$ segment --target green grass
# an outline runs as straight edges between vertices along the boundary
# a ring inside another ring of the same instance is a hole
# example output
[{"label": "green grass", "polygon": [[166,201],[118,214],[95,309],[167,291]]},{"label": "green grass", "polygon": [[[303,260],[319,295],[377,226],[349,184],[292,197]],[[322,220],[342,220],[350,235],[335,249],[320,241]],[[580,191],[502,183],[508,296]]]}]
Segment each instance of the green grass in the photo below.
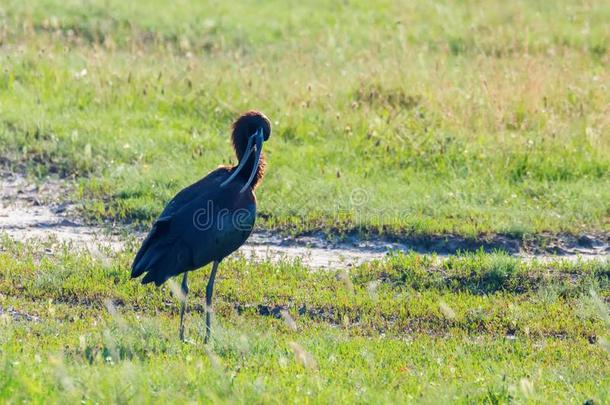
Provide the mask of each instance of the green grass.
[{"label": "green grass", "polygon": [[[0,258],[0,307],[5,310],[0,331],[0,399],[15,402],[181,402],[192,400],[238,403],[267,402],[442,402],[584,402],[587,398],[603,404],[610,399],[610,347],[606,347],[610,330],[608,315],[610,268],[609,261],[528,263],[500,254],[464,254],[440,262],[431,256],[397,255],[353,269],[349,275],[340,271],[311,271],[296,262],[252,264],[240,257],[223,262],[218,276],[214,341],[207,347],[203,345],[203,290],[207,270],[193,273],[186,324],[189,343],[177,342],[178,304],[168,288],[157,289],[129,280],[127,267],[133,255],[131,248],[117,254],[102,251],[94,256],[55,244],[18,244],[5,240]],[[24,320],[25,315],[38,317],[38,321]],[[17,312],[16,319],[6,311],[11,308]],[[283,320],[281,309],[290,314]]]},{"label": "green grass", "polygon": [[610,221],[610,141],[608,119],[610,8],[607,2],[534,1],[498,2],[378,2],[373,8],[366,2],[251,2],[152,1],[135,3],[111,0],[26,2],[9,0],[0,4],[0,151],[10,166],[24,164],[32,176],[60,175],[76,182],[75,197],[84,202],[84,213],[91,219],[149,223],[173,194],[220,164],[232,161],[227,127],[239,112],[252,107],[262,110],[273,120],[274,132],[266,146],[269,172],[258,194],[262,227],[293,231],[322,230],[417,234],[454,233],[471,236],[489,232],[510,234],[608,232]]},{"label": "green grass", "polygon": [[[457,234],[469,237],[495,232],[537,239],[549,233],[609,233],[610,227],[610,128],[609,123],[610,5],[607,1],[501,1],[379,2],[216,1],[4,0],[0,5],[0,164],[39,179],[55,175],[74,186],[67,199],[82,201],[82,213],[91,220],[148,225],[174,193],[218,166],[234,161],[227,134],[230,123],[243,109],[262,109],[273,121],[273,135],[265,146],[270,168],[258,194],[260,227],[285,231],[373,232],[397,235]],[[610,403],[610,261],[527,261],[499,253],[466,253],[446,258],[397,254],[344,271],[312,271],[298,261],[254,264],[238,256],[223,261],[217,280],[213,342],[204,346],[203,294],[208,268],[191,275],[186,343],[178,342],[178,303],[169,285],[159,290],[128,279],[136,241],[119,252],[101,250],[93,254],[52,242],[16,243],[2,236],[0,248],[0,403],[183,403],[192,401],[222,403],[558,403]]]}]

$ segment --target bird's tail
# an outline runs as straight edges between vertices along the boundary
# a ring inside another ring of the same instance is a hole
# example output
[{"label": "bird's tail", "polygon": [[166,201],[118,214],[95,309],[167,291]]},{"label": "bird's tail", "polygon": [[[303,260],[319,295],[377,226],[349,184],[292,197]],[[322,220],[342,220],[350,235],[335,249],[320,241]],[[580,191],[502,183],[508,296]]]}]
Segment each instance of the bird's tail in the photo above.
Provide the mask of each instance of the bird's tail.
[{"label": "bird's tail", "polygon": [[138,254],[132,266],[132,278],[138,277],[144,273],[146,273],[142,280],[142,284],[153,282],[158,286],[162,284],[168,279],[189,269],[189,249],[179,240],[175,240],[170,242],[156,243],[150,245],[143,254]]}]

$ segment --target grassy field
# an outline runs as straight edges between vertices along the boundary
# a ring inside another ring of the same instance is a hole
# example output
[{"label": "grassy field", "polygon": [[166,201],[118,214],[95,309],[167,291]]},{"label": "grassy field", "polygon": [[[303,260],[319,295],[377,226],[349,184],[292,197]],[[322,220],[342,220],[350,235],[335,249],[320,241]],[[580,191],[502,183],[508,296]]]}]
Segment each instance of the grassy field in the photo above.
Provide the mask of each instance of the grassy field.
[{"label": "grassy field", "polygon": [[5,0],[0,7],[0,150],[10,166],[25,163],[31,175],[58,174],[78,184],[76,195],[89,218],[149,223],[176,191],[233,158],[227,131],[236,114],[251,107],[264,111],[274,122],[274,134],[267,146],[269,171],[259,195],[262,227],[296,232],[311,230],[349,231],[354,229],[396,234],[452,233],[473,236],[483,233],[509,234],[607,232],[610,228],[610,152],[609,119],[610,5],[605,1],[448,2],[379,2],[372,8],[365,2],[238,2],[165,1],[131,2],[109,0],[28,2]]},{"label": "grassy field", "polygon": [[[561,234],[594,234],[607,239],[610,229],[610,5],[608,1],[460,1],[416,2],[238,1],[3,0],[0,4],[0,169],[22,172],[37,182],[56,177],[73,191],[60,197],[81,202],[80,213],[92,222],[147,227],[174,193],[220,165],[234,161],[228,137],[230,123],[242,111],[253,108],[266,112],[273,124],[273,135],[267,144],[268,174],[258,192],[259,227],[290,232],[324,231],[337,235],[353,231],[402,236],[448,234],[471,237],[501,234],[527,238]],[[178,341],[178,304],[170,285],[158,290],[127,279],[137,244],[132,239],[122,251],[87,252],[53,242],[32,241],[21,245],[0,231],[0,403],[183,403],[192,401],[222,403],[581,403],[610,404],[610,261],[525,261],[500,253],[462,253],[442,261],[433,256],[397,254],[347,270],[313,271],[299,262],[253,263],[238,255],[225,261],[219,270],[213,342],[204,346],[203,291],[208,269],[191,275],[186,344]]]},{"label": "grassy field", "polygon": [[[437,403],[442,401],[504,403],[584,402],[605,403],[610,400],[610,317],[605,301],[610,298],[610,262],[569,263],[560,261],[528,264],[501,254],[472,254],[455,256],[442,263],[429,256],[397,255],[344,272],[313,272],[296,262],[250,264],[241,257],[225,262],[219,274],[214,340],[208,347],[203,345],[203,290],[207,270],[193,274],[185,344],[178,341],[178,305],[169,288],[158,290],[129,281],[127,269],[133,251],[95,257],[54,246],[21,245],[5,242],[5,251],[0,254],[0,306],[5,309],[0,330],[0,399],[13,401],[106,403],[183,402],[196,398],[229,403],[344,402]],[[54,253],[42,259],[36,252],[43,248]]]}]

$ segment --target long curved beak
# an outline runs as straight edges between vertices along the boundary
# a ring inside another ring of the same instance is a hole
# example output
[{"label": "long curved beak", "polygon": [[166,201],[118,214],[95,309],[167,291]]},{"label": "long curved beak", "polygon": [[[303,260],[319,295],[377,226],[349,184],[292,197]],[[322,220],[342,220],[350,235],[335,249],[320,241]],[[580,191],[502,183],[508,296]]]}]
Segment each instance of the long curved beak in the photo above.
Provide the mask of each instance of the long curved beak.
[{"label": "long curved beak", "polygon": [[260,154],[262,150],[262,144],[264,139],[263,133],[263,129],[259,128],[254,134],[249,137],[245,152],[240,161],[239,165],[229,178],[224,181],[220,186],[224,187],[232,181],[238,175],[245,165],[254,150],[256,154],[255,160],[255,164],[253,170],[247,183],[240,191],[241,192],[245,191],[251,183],[257,170],[260,158]]},{"label": "long curved beak", "polygon": [[255,144],[254,147],[255,159],[252,171],[249,178],[247,182],[240,191],[240,193],[244,192],[248,188],[252,182],[258,170],[258,168],[262,151],[263,141],[264,141],[262,128],[259,129],[254,136],[254,140]]}]

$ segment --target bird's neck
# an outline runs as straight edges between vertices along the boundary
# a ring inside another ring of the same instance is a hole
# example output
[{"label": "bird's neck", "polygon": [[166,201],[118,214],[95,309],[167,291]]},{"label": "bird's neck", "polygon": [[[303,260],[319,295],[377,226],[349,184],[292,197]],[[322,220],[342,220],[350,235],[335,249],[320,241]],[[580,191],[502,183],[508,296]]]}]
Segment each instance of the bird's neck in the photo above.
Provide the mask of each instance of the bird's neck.
[{"label": "bird's neck", "polygon": [[[256,173],[254,178],[251,184],[252,189],[256,188],[262,179],[264,175],[266,163],[264,153],[261,153],[258,166],[256,169]],[[242,178],[244,182],[247,182],[251,174],[254,167],[255,159],[255,154],[251,153],[246,162],[243,168],[238,175],[238,176]],[[232,171],[237,169],[237,165],[232,168]]]}]

